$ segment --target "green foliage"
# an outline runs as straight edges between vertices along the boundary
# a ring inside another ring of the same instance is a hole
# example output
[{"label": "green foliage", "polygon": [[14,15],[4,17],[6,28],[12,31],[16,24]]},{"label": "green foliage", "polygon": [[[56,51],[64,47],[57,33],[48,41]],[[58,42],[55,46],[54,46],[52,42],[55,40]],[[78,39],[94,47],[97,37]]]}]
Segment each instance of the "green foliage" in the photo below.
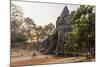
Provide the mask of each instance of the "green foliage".
[{"label": "green foliage", "polygon": [[24,42],[28,39],[27,38],[24,34],[20,33],[16,34],[17,33],[12,33],[11,42]]},{"label": "green foliage", "polygon": [[18,34],[15,41],[18,42],[24,42],[28,39],[24,36],[26,35],[19,34],[19,36]]},{"label": "green foliage", "polygon": [[32,30],[34,30],[35,26],[35,25],[34,21],[30,18],[28,17],[24,18],[23,13],[24,15],[23,11],[20,6],[13,4],[11,4],[11,35],[12,35],[11,39],[13,42],[20,41],[26,41],[26,39],[29,40],[27,39],[31,39],[32,35]]},{"label": "green foliage", "polygon": [[35,30],[36,25],[32,19],[28,17],[27,17],[25,18],[24,19],[24,23],[22,25],[23,32],[27,37],[28,39],[32,39],[32,37],[34,34],[33,30]]},{"label": "green foliage", "polygon": [[11,4],[11,16],[12,18],[19,17],[23,17],[24,13],[21,7],[12,3]]},{"label": "green foliage", "polygon": [[48,23],[50,24],[45,25],[44,29],[45,33],[47,36],[51,35],[54,31],[55,27],[52,23]]},{"label": "green foliage", "polygon": [[65,47],[65,51],[69,50],[69,49],[73,51],[77,50],[75,51],[81,51],[81,52],[85,50],[86,48],[88,52],[91,52],[91,48],[95,48],[95,13],[93,12],[95,7],[93,6],[87,5],[89,6],[81,5],[78,9],[75,14],[71,19],[73,28],[73,32],[71,32],[68,36],[68,40],[66,40]]},{"label": "green foliage", "polygon": [[11,3],[11,33],[12,37],[11,38],[12,42],[16,42],[20,41],[18,42],[22,41],[26,41],[26,38],[28,40],[32,40],[33,38],[34,37],[35,37],[37,41],[44,39],[45,37],[51,35],[53,33],[54,29],[54,25],[51,23],[47,25],[43,26],[45,27],[39,26],[38,27],[30,17],[28,17],[24,18],[24,14],[23,9],[18,5],[14,5],[16,4]]}]

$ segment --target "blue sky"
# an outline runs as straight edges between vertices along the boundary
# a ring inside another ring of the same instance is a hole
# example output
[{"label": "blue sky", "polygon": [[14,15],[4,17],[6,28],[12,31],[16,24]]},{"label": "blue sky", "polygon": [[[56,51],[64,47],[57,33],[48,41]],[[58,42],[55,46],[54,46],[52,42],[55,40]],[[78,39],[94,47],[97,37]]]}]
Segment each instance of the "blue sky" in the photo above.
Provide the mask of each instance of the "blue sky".
[{"label": "blue sky", "polygon": [[78,5],[73,5],[59,4],[44,3],[29,2],[14,1],[11,2],[13,3],[20,6],[23,10],[24,11],[24,15],[25,17],[29,17],[34,20],[35,24],[38,25],[42,25],[43,26],[48,24],[49,23],[53,23],[55,26],[57,18],[59,16],[60,16],[61,13],[64,7],[67,6],[69,10],[69,12],[73,11],[74,10],[78,10],[76,9],[80,6]]}]

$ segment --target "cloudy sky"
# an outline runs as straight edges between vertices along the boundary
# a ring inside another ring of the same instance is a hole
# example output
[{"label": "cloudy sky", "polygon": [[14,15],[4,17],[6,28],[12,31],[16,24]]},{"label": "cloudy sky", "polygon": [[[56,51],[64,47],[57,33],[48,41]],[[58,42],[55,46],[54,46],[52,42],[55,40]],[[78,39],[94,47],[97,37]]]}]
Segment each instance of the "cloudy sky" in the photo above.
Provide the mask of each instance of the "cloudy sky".
[{"label": "cloudy sky", "polygon": [[55,25],[56,24],[56,20],[58,16],[60,16],[61,13],[64,7],[67,6],[69,10],[69,12],[70,12],[74,10],[78,10],[76,9],[80,6],[78,5],[71,5],[61,4],[47,3],[32,2],[28,2],[16,1],[12,1],[12,3],[16,4],[14,5],[19,5],[23,10],[24,11],[24,15],[25,17],[29,17],[33,19],[35,23],[35,24],[45,26],[43,25],[47,25],[49,23],[53,23]]}]

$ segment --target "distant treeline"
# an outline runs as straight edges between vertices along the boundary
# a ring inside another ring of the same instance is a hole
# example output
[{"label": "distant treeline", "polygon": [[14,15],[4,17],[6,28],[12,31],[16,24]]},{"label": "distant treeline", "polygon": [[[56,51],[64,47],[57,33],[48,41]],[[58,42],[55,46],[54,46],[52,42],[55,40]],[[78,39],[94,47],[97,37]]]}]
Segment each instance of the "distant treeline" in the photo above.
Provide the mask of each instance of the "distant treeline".
[{"label": "distant treeline", "polygon": [[55,26],[51,23],[48,24],[44,26],[37,26],[33,20],[34,19],[32,19],[29,17],[24,17],[24,13],[23,9],[19,6],[12,3],[11,6],[11,42],[24,42],[29,40],[32,41],[32,39],[34,43],[34,41],[37,42],[35,41],[39,42],[46,38],[47,37],[52,34],[55,28]]}]

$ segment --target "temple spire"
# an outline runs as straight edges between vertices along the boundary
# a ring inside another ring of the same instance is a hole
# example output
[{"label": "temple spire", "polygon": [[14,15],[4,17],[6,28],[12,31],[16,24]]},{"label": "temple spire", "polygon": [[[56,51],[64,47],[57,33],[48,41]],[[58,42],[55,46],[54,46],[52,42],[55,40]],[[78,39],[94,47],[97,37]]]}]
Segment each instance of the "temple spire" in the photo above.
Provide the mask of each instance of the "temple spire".
[{"label": "temple spire", "polygon": [[65,16],[71,15],[69,13],[68,7],[67,9],[67,6],[65,6],[61,14],[62,17]]}]

